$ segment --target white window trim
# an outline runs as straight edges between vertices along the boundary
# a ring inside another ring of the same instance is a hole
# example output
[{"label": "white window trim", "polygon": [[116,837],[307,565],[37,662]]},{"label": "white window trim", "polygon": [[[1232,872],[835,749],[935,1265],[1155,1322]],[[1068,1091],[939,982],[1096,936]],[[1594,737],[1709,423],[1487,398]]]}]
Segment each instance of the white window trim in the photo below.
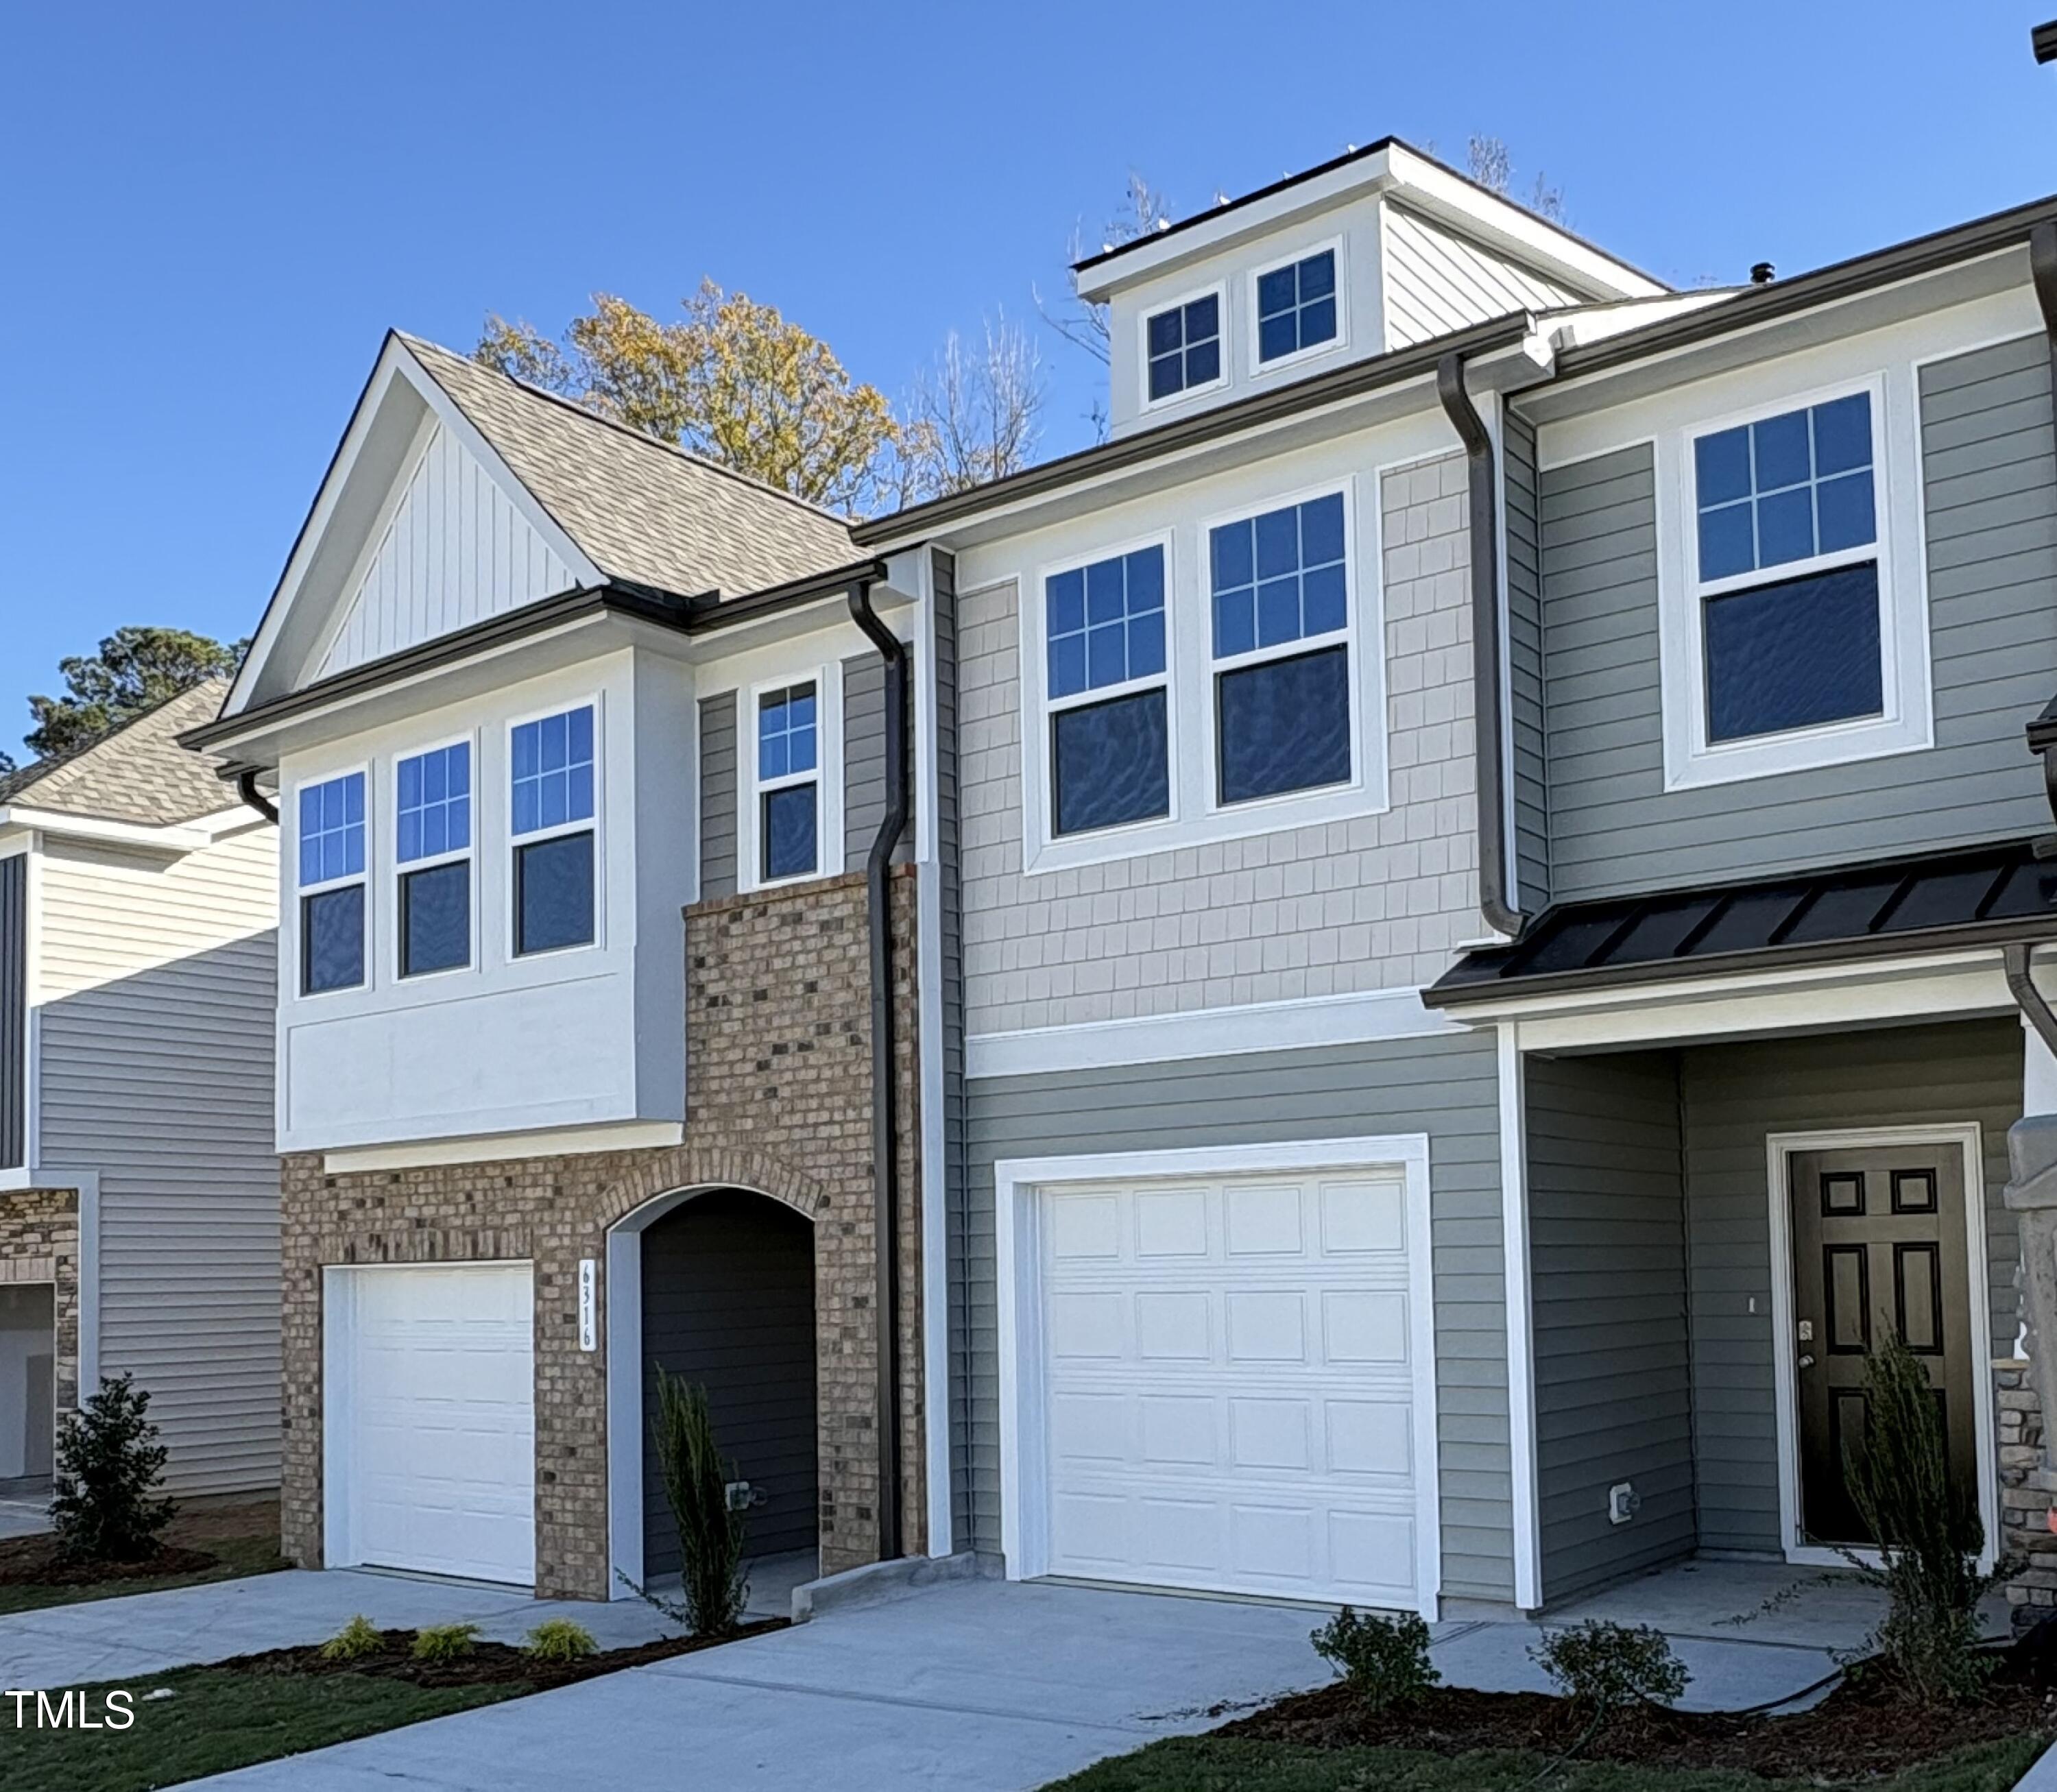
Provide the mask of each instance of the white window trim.
[{"label": "white window trim", "polygon": [[[361,994],[375,987],[375,940],[374,879],[379,864],[375,780],[372,761],[366,760],[297,780],[292,786],[290,811],[292,824],[292,987],[294,1000],[316,1001]],[[299,809],[302,793],[355,776],[363,777],[364,788],[364,865],[361,872],[308,883],[300,882]],[[306,987],[305,898],[354,886],[363,886],[363,934],[360,979],[355,983],[315,991]]]},{"label": "white window trim", "polygon": [[[1201,708],[1207,814],[1241,817],[1302,804],[1310,798],[1364,790],[1368,763],[1360,682],[1361,663],[1356,515],[1359,489],[1353,473],[1199,520],[1197,556],[1207,683]],[[1339,494],[1344,506],[1346,611],[1343,628],[1223,658],[1215,654],[1211,538],[1212,529]],[[1218,680],[1223,674],[1340,644],[1346,649],[1351,774],[1348,779],[1230,803],[1220,798]],[[1282,827],[1296,825],[1290,817],[1276,824]]]},{"label": "white window trim", "polygon": [[[1144,413],[1161,411],[1229,385],[1231,376],[1231,315],[1226,280],[1221,280],[1144,308],[1137,317],[1137,375],[1139,410]],[[1214,381],[1181,387],[1178,391],[1153,399],[1149,390],[1150,362],[1148,328],[1151,320],[1212,294],[1217,299],[1219,371]]]},{"label": "white window trim", "polygon": [[[738,893],[794,886],[841,874],[844,868],[844,710],[841,661],[831,660],[791,668],[739,686],[737,721],[739,759],[736,875]],[[811,682],[817,690],[816,764],[814,772],[760,781],[758,762],[759,703],[765,694]],[[813,872],[769,880],[762,876],[761,798],[765,791],[805,781],[811,775],[816,785],[817,864]]]},{"label": "white window trim", "polygon": [[[1668,791],[1722,784],[1920,750],[1933,746],[1934,731],[1916,363],[1909,359],[1821,384],[1798,385],[1791,370],[1766,369],[1721,388],[1744,402],[1732,409],[1692,417],[1655,438],[1665,787]],[[1698,507],[1693,446],[1698,437],[1863,390],[1873,398],[1874,507],[1879,528],[1874,548],[1845,551],[1702,583],[1698,580]],[[1878,564],[1883,708],[1881,714],[1717,744],[1708,740],[1703,603],[1707,597],[1750,588],[1873,557]]]},{"label": "white window trim", "polygon": [[[483,758],[475,730],[394,752],[390,757],[390,793],[392,833],[391,920],[391,967],[394,982],[418,984],[476,971],[480,967],[481,882],[476,862],[480,833],[480,794]],[[469,841],[464,848],[403,861],[400,856],[398,833],[402,811],[398,780],[402,763],[462,744],[470,746]],[[410,874],[462,861],[472,867],[468,876],[468,954],[465,963],[410,975],[404,971],[405,931],[402,886]]]},{"label": "white window trim", "polygon": [[[1178,629],[1174,611],[1179,564],[1175,531],[1164,531],[1107,544],[1039,566],[1032,572],[1033,593],[1022,611],[1034,618],[1021,654],[1025,687],[1035,727],[1024,731],[1025,766],[1034,768],[1033,782],[1025,776],[1025,817],[1044,851],[1058,852],[1091,845],[1112,849],[1085,855],[1094,858],[1128,856],[1132,852],[1155,850],[1150,834],[1178,820],[1181,813]],[[1055,577],[1153,547],[1160,549],[1163,560],[1165,671],[1052,698],[1048,695],[1047,583]],[[1166,690],[1167,813],[1165,816],[1060,836],[1055,830],[1054,717],[1058,714],[1159,688]]]},{"label": "white window trim", "polygon": [[[1288,254],[1281,255],[1250,271],[1246,283],[1249,366],[1253,378],[1267,377],[1282,370],[1297,367],[1314,358],[1346,349],[1350,338],[1346,259],[1343,235],[1337,235],[1307,243]],[[1336,332],[1328,341],[1301,347],[1287,354],[1266,360],[1261,354],[1259,283],[1264,275],[1320,255],[1325,251],[1333,251],[1335,277]]]},{"label": "white window trim", "polygon": [[[505,959],[509,965],[562,958],[575,953],[603,950],[606,937],[606,901],[605,836],[602,824],[607,800],[604,693],[596,689],[585,694],[562,699],[508,717],[501,725],[500,771],[506,850],[503,920]],[[514,771],[512,735],[521,726],[575,711],[589,706],[593,713],[593,800],[592,817],[518,833],[513,828]],[[590,830],[593,836],[593,937],[588,942],[527,952],[518,951],[518,877],[516,859],[521,848]],[[474,793],[474,821],[478,811]]]}]

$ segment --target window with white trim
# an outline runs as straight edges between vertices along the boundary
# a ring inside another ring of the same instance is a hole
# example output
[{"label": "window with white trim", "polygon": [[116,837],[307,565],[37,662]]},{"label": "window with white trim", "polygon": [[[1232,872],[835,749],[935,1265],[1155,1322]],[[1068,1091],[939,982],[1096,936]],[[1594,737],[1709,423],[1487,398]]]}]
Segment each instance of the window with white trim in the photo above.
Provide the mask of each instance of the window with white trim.
[{"label": "window with white trim", "polygon": [[1349,782],[1353,776],[1349,580],[1345,497],[1339,491],[1211,528],[1208,543],[1215,717],[1216,801],[1223,806]]},{"label": "window with white trim", "polygon": [[297,792],[298,886],[300,894],[300,984],[304,995],[362,987],[366,979],[366,777],[360,770],[301,788]]},{"label": "window with white trim", "polygon": [[1881,717],[1885,710],[1877,474],[1879,458],[1873,394],[1863,390],[1692,437],[1693,558],[1704,667],[1704,737],[1710,746]]},{"label": "window with white trim", "polygon": [[1340,330],[1336,249],[1329,247],[1284,265],[1261,271],[1255,279],[1257,358],[1262,366],[1336,340]]},{"label": "window with white trim", "polygon": [[595,711],[590,704],[514,726],[510,733],[510,827],[513,845],[513,951],[520,956],[593,943],[596,937],[595,853]]},{"label": "window with white trim", "polygon": [[822,808],[819,759],[820,709],[818,684],[811,680],[759,693],[757,698],[755,760],[759,879],[764,884],[813,876],[820,869]]},{"label": "window with white trim", "polygon": [[1048,575],[1044,590],[1051,834],[1063,837],[1163,817],[1171,813],[1165,548],[1159,543]]},{"label": "window with white trim", "polygon": [[468,967],[471,959],[471,746],[466,740],[397,760],[395,769],[395,848],[398,973],[402,978]]},{"label": "window with white trim", "polygon": [[1211,291],[1147,315],[1144,326],[1147,401],[1152,403],[1219,383],[1223,374],[1221,294]]}]

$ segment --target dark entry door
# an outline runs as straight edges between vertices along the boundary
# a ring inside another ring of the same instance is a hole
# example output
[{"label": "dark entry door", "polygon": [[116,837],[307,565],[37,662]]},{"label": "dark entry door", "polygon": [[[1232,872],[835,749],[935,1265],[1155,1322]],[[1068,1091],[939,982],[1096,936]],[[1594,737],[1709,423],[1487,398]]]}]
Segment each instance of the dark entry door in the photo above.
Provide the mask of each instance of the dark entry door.
[{"label": "dark entry door", "polygon": [[1793,1153],[1789,1161],[1795,1292],[1794,1319],[1799,1427],[1802,1536],[1813,1543],[1858,1544],[1873,1541],[1849,1496],[1843,1470],[1844,1449],[1863,1437],[1865,1363],[1875,1343],[1896,1330],[1927,1367],[1944,1422],[1953,1477],[1968,1493],[1975,1489],[1976,1470],[1972,1380],[1979,1341],[1972,1338],[1961,1152],[1952,1145]]}]

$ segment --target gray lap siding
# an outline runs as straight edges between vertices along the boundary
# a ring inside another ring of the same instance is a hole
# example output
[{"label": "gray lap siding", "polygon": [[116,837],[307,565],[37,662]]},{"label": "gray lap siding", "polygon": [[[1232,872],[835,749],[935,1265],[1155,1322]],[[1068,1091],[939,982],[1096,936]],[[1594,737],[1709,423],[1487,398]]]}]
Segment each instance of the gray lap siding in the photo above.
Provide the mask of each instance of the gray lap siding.
[{"label": "gray lap siding", "polygon": [[968,1205],[953,1222],[950,1246],[967,1352],[953,1361],[953,1412],[965,1415],[958,1483],[959,1546],[993,1553],[1000,1549],[999,1387],[995,1275],[995,1162],[1010,1158],[1278,1143],[1281,1166],[1290,1167],[1292,1141],[1421,1133],[1429,1138],[1444,1595],[1505,1603],[1512,1597],[1511,1482],[1496,1044],[1490,1036],[1453,1034],[1348,1046],[1236,1055],[1037,1076],[974,1079],[967,1085]]}]

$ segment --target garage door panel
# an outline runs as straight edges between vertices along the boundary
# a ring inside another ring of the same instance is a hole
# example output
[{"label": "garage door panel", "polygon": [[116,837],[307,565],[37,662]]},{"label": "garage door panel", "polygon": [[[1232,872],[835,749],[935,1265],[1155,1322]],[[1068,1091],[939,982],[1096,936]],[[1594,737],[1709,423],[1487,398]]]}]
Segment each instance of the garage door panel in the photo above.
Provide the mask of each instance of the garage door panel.
[{"label": "garage door panel", "polygon": [[1041,1197],[1049,1570],[1084,1576],[1408,1607],[1417,1604],[1416,1383],[1434,1370],[1414,1358],[1412,1239],[1404,1180],[1374,1171],[1318,1177],[1282,1175],[1052,1190]]}]

